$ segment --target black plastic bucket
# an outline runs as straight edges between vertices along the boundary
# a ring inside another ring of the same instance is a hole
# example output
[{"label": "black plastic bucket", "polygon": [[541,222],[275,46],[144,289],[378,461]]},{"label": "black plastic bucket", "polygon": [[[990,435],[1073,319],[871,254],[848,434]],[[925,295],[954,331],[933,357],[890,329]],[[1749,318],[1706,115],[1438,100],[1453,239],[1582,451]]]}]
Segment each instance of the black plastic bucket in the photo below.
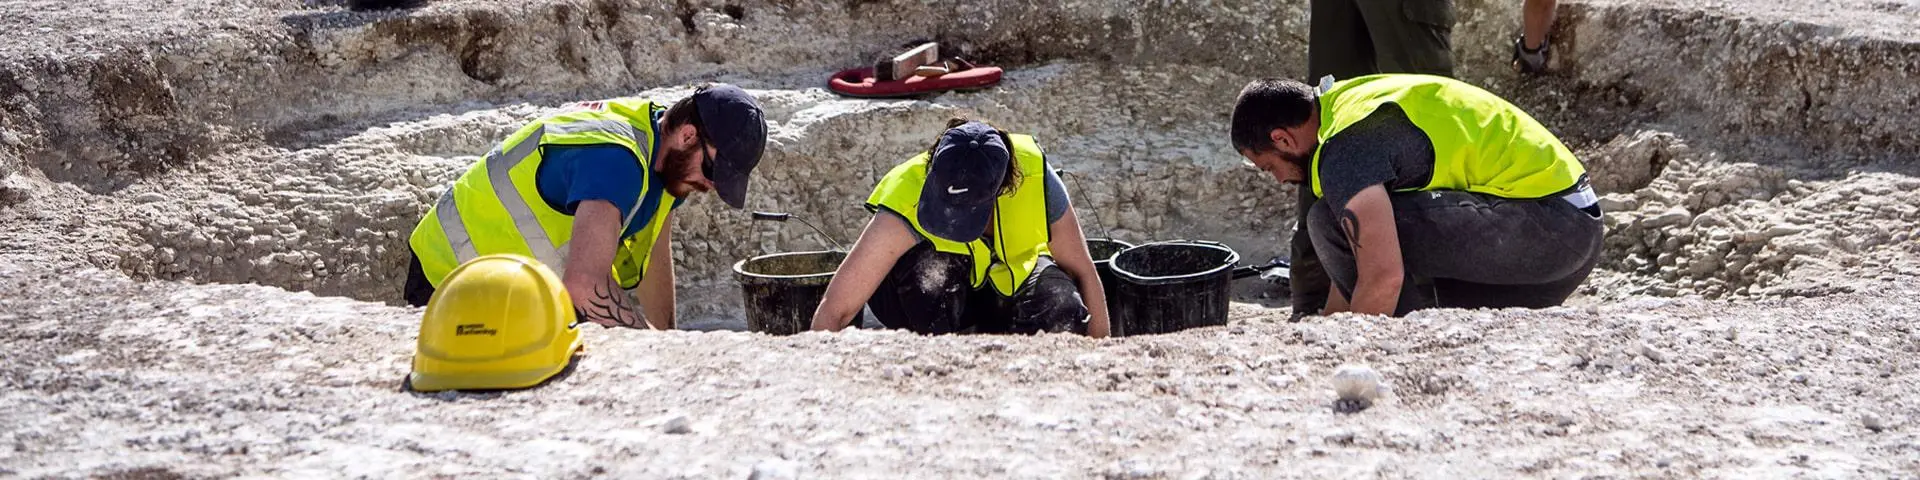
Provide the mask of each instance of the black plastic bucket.
[{"label": "black plastic bucket", "polygon": [[[746,259],[735,264],[736,277],[742,286],[748,330],[776,335],[790,335],[810,330],[812,318],[837,268],[847,255],[843,252],[825,251],[770,254]],[[851,324],[858,326],[862,320],[857,313]]]},{"label": "black plastic bucket", "polygon": [[1111,307],[1116,297],[1119,293],[1117,286],[1120,282],[1119,278],[1115,275],[1111,266],[1111,259],[1120,252],[1135,245],[1123,241],[1107,238],[1088,238],[1087,245],[1089,252],[1103,286],[1103,290],[1109,305],[1109,317],[1110,325],[1118,325],[1124,320],[1119,317],[1119,312]]},{"label": "black plastic bucket", "polygon": [[1175,241],[1146,244],[1126,249],[1113,257],[1114,275],[1119,279],[1108,300],[1113,319],[1112,332],[1115,336],[1166,333],[1197,327],[1225,325],[1227,317],[1233,270],[1240,258],[1236,252],[1223,244],[1200,241]]},{"label": "black plastic bucket", "polygon": [[1091,238],[1086,240],[1087,246],[1097,272],[1104,286],[1104,291],[1110,298],[1114,291],[1112,286],[1120,281],[1113,273],[1111,266],[1111,259],[1120,252],[1135,245],[1119,240],[1104,238]]}]

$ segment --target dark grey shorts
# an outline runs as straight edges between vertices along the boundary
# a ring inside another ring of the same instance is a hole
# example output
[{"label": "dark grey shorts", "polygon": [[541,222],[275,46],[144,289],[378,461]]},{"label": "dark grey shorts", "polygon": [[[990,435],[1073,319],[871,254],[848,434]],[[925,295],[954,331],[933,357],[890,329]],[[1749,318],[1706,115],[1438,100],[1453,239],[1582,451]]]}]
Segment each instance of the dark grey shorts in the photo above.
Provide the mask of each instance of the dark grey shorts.
[{"label": "dark grey shorts", "polygon": [[[1542,308],[1562,304],[1585,280],[1599,260],[1604,229],[1596,208],[1581,209],[1560,198],[1517,200],[1476,193],[1455,191],[1390,193],[1405,273],[1397,314],[1430,307],[1487,308],[1516,307]],[[1338,226],[1327,202],[1315,202],[1307,217],[1308,229],[1316,254],[1333,285],[1350,298],[1357,279],[1356,261],[1345,233]]]}]

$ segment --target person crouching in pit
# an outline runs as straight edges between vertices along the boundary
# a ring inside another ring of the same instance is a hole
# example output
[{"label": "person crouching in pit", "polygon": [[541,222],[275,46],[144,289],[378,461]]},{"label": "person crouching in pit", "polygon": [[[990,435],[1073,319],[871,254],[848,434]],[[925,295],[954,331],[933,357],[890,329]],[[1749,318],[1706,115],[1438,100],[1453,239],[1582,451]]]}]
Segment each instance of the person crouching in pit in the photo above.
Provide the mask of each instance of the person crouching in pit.
[{"label": "person crouching in pit", "polygon": [[954,119],[930,149],[895,167],[881,180],[866,203],[874,216],[833,278],[813,319],[813,330],[837,331],[846,327],[865,303],[882,324],[925,334],[1075,332],[1099,338],[1110,332],[1103,290],[1062,181],[1051,169],[1032,136],[1009,134],[982,122]]},{"label": "person crouching in pit", "polygon": [[[1308,189],[1318,201],[1301,207],[1300,232],[1311,240],[1311,257],[1294,257],[1295,314],[1350,312],[1398,316],[1424,308],[1542,308],[1560,305],[1582,284],[1596,266],[1604,247],[1602,214],[1582,163],[1549,129],[1515,105],[1480,88],[1447,77],[1385,73],[1336,82],[1328,77],[1318,89],[1292,80],[1266,79],[1249,83],[1240,94],[1231,115],[1230,141],[1252,166],[1271,174],[1276,181]],[[1303,299],[1319,298],[1304,288],[1314,276],[1332,282],[1324,307]],[[1316,257],[1324,273],[1311,268]]]}]

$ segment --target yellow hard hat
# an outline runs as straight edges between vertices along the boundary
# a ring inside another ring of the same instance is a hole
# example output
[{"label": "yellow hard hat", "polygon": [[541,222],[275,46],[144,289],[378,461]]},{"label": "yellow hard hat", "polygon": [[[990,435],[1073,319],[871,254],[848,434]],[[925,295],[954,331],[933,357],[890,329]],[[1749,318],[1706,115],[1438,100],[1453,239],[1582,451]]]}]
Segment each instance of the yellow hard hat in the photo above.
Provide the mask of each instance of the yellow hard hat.
[{"label": "yellow hard hat", "polygon": [[409,385],[416,391],[523,388],[537,385],[563,370],[580,346],[580,332],[572,321],[575,315],[571,300],[559,278],[551,269],[526,256],[507,254],[493,254],[470,260],[451,271],[428,302],[420,329]]}]

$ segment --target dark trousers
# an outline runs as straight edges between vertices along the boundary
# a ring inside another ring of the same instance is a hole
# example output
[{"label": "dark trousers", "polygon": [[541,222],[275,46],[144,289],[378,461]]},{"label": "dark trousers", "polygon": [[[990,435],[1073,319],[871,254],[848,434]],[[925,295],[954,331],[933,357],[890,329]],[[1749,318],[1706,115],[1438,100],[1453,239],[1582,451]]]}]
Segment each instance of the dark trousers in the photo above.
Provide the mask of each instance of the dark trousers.
[{"label": "dark trousers", "polygon": [[417,255],[410,255],[410,268],[403,289],[403,296],[408,305],[418,307],[426,306],[435,291],[434,287],[427,279]]},{"label": "dark trousers", "polygon": [[[1390,193],[1405,274],[1396,316],[1422,308],[1441,307],[1456,308],[1549,307],[1561,304],[1583,282],[1597,264],[1602,248],[1603,227],[1596,208],[1580,209],[1561,199],[1513,200],[1477,193],[1454,191]],[[1334,285],[1350,299],[1357,279],[1356,259],[1345,234],[1325,201],[1316,202],[1308,216],[1308,230],[1321,263]]]},{"label": "dark trousers", "polygon": [[1077,283],[1063,271],[1050,264],[1037,271],[1011,298],[1002,297],[990,285],[976,289],[970,286],[971,258],[962,255],[939,252],[929,242],[923,242],[902,255],[867,302],[876,319],[885,326],[927,334],[965,333],[991,333],[1084,332],[1090,314],[1079,294]]},{"label": "dark trousers", "polygon": [[1417,73],[1452,76],[1453,68],[1450,53],[1450,37],[1454,21],[1452,0],[1310,0],[1310,25],[1308,55],[1309,83],[1315,83],[1321,76],[1330,75],[1342,80],[1377,73]]}]

